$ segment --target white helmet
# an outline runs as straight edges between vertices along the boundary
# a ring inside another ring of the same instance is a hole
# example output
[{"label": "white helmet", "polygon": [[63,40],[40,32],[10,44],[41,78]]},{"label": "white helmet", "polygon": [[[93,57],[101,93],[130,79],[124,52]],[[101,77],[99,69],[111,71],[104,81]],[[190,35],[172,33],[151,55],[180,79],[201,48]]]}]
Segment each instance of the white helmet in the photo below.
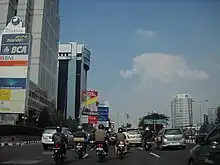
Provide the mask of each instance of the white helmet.
[{"label": "white helmet", "polygon": [[147,127],[146,126],[145,131],[149,131],[149,127]]}]

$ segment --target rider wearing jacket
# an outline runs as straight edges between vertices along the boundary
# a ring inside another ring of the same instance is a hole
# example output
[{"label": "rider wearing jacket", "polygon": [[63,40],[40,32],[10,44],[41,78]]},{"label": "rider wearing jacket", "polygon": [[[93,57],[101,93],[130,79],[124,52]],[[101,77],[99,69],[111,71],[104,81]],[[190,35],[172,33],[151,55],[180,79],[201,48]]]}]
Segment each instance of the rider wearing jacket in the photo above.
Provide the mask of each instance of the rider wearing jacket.
[{"label": "rider wearing jacket", "polygon": [[144,148],[145,143],[147,140],[151,140],[153,136],[153,135],[150,129],[148,128],[150,127],[146,127],[145,131],[142,136],[142,145]]},{"label": "rider wearing jacket", "polygon": [[87,140],[87,136],[85,132],[83,132],[83,128],[80,124],[77,128],[77,130],[74,135],[74,138],[84,138],[83,145],[84,153],[86,157],[88,155],[86,149],[87,149],[87,145],[85,141]]},{"label": "rider wearing jacket", "polygon": [[118,131],[116,135],[116,140],[115,151],[117,154],[117,146],[120,142],[121,141],[125,142],[126,138],[126,136],[123,132],[123,128],[119,127],[121,128],[118,128]]},{"label": "rider wearing jacket", "polygon": [[54,133],[52,137],[52,141],[54,142],[54,146],[56,144],[60,144],[61,148],[61,150],[65,156],[66,154],[66,149],[65,144],[69,143],[68,142],[68,140],[64,133],[62,133],[62,128],[58,126],[56,128],[56,133]]},{"label": "rider wearing jacket", "polygon": [[107,131],[106,133],[105,128],[103,124],[101,124],[97,127],[99,128],[95,131],[95,141],[96,143],[100,143],[103,144],[103,148],[107,155],[108,151],[108,147],[107,142],[109,140],[108,138]]}]

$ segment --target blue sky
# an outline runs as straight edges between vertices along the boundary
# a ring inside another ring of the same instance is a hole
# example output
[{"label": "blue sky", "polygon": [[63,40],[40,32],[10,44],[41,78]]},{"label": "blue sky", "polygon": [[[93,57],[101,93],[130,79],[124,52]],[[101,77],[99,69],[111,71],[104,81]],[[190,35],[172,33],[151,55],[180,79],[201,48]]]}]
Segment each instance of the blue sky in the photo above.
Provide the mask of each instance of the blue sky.
[{"label": "blue sky", "polygon": [[[100,93],[101,98],[110,102],[111,106],[111,115],[115,120],[118,110],[120,114],[127,113],[132,113],[132,121],[136,122],[138,116],[142,116],[152,110],[170,115],[170,100],[178,93],[190,93],[195,100],[209,100],[208,104],[203,106],[204,113],[208,107],[214,107],[220,104],[220,91],[219,87],[220,79],[220,41],[220,9],[220,2],[214,0],[186,2],[180,0],[176,3],[172,0],[165,2],[160,1],[154,2],[150,0],[143,1],[120,0],[122,1],[110,0],[62,0],[60,3],[60,12],[61,24],[60,41],[63,42],[81,40],[88,44],[88,48],[92,51],[91,68],[89,75],[88,86],[92,89],[97,89]],[[198,105],[194,104],[194,108],[195,120],[199,120],[198,111]]]}]

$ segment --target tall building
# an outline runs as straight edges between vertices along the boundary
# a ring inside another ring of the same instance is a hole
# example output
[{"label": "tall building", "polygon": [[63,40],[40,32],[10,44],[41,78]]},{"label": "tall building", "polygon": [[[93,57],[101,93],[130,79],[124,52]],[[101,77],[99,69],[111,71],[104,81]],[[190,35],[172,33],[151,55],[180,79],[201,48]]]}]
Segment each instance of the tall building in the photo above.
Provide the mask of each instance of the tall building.
[{"label": "tall building", "polygon": [[38,116],[44,106],[48,107],[51,111],[56,108],[57,88],[57,58],[59,35],[60,24],[59,13],[59,0],[1,0],[0,3],[0,34],[13,16],[17,16],[21,18],[26,28],[26,33],[31,33],[32,37],[31,56],[30,63],[30,82],[29,87],[30,89],[28,103],[28,116]]},{"label": "tall building", "polygon": [[217,115],[217,108],[209,108],[208,111],[208,120],[211,124],[212,122],[215,123]]},{"label": "tall building", "polygon": [[177,94],[177,95],[171,102],[171,113],[172,127],[182,127],[191,126],[193,125],[193,121],[192,104],[192,99],[190,95],[186,94]]},{"label": "tall building", "polygon": [[73,118],[78,119],[80,115],[80,107],[81,103],[85,100],[82,99],[85,99],[82,94],[83,93],[88,90],[87,89],[87,72],[89,71],[90,67],[90,58],[91,54],[89,50],[86,48],[84,43],[78,42],[72,42],[68,43],[60,43],[59,45],[58,64],[58,94],[57,109],[61,111],[65,116],[67,119],[69,116]]}]

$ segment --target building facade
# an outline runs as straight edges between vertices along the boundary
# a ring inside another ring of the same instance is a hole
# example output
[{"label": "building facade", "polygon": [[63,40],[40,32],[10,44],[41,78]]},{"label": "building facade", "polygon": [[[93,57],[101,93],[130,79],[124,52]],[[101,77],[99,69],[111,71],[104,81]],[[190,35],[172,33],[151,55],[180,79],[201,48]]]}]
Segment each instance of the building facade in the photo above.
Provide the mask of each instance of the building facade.
[{"label": "building facade", "polygon": [[56,108],[57,88],[57,57],[59,37],[60,26],[59,11],[59,0],[0,0],[0,34],[13,16],[17,16],[21,18],[26,28],[26,33],[30,33],[32,36],[32,40],[30,66],[30,80],[28,106],[28,116],[38,116],[42,109],[46,105],[52,114],[52,110]]},{"label": "building facade", "polygon": [[83,91],[87,91],[87,72],[89,71],[90,67],[90,58],[91,54],[89,50],[86,48],[84,43],[78,42],[71,42],[69,43],[60,43],[59,48],[58,61],[58,94],[57,109],[61,111],[65,116],[65,118],[71,117],[72,118],[78,119],[80,115],[80,106],[84,98],[82,96]]},{"label": "building facade", "polygon": [[172,127],[177,127],[181,128],[183,127],[192,126],[193,125],[193,121],[192,104],[192,99],[190,95],[186,94],[177,94],[177,95],[171,102],[171,113]]},{"label": "building facade", "polygon": [[217,108],[209,108],[208,111],[208,119],[209,123],[213,123],[211,122],[215,123],[217,115]]}]

